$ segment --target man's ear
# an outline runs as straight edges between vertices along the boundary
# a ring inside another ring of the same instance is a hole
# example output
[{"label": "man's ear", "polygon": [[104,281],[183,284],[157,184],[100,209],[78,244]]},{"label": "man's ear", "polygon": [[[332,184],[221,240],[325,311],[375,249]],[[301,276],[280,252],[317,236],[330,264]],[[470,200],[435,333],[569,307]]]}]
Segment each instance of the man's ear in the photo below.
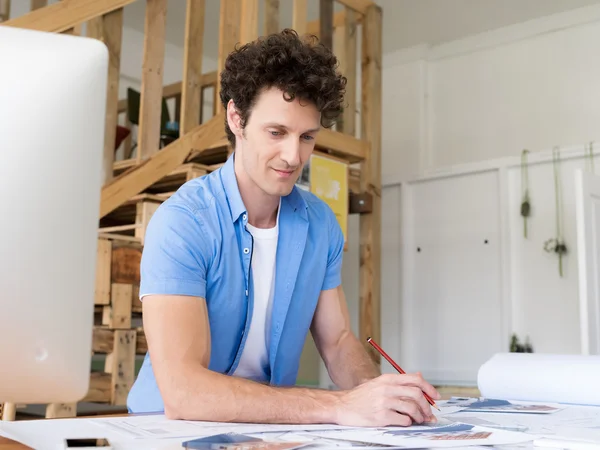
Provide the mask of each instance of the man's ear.
[{"label": "man's ear", "polygon": [[228,101],[227,108],[227,112],[226,110],[228,124],[230,129],[236,136],[241,137],[243,131],[241,126],[242,122],[241,117],[232,99]]}]

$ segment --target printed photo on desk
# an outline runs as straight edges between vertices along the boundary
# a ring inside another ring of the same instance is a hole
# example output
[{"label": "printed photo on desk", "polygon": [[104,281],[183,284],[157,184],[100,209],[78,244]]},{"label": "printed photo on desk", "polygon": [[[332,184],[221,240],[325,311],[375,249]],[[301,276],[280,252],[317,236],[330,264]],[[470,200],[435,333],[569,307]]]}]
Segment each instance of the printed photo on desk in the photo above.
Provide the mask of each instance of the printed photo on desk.
[{"label": "printed photo on desk", "polygon": [[439,424],[417,425],[401,428],[394,427],[373,429],[336,430],[324,432],[315,431],[310,435],[326,439],[335,438],[343,440],[361,441],[391,446],[411,448],[435,448],[483,445],[507,445],[531,442],[533,438],[525,434],[502,430],[486,428],[458,422],[445,421]]},{"label": "printed photo on desk", "polygon": [[521,413],[544,414],[549,414],[557,412],[565,408],[563,406],[551,403],[525,402],[510,401],[497,399],[492,399],[456,398],[452,398],[446,402],[446,405],[451,406],[461,407],[463,412],[481,412],[504,413]]}]

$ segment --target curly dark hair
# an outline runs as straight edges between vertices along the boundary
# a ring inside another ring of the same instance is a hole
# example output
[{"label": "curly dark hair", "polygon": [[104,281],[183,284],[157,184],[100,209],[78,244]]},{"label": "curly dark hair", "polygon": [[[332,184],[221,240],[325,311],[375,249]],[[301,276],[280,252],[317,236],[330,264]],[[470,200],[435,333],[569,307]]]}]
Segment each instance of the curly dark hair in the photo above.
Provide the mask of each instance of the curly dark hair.
[{"label": "curly dark hair", "polygon": [[[263,37],[235,49],[227,57],[220,79],[221,84],[220,99],[226,111],[229,100],[233,99],[242,121],[242,128],[246,124],[259,93],[264,89],[275,87],[283,91],[286,99],[290,101],[297,98],[314,104],[321,114],[321,125],[329,129],[342,111],[347,79],[337,71],[339,64],[338,60],[331,50],[319,42],[315,36],[308,35],[301,37],[293,29],[285,29],[280,32]],[[235,138],[225,119],[225,128],[229,142],[235,147]]]}]

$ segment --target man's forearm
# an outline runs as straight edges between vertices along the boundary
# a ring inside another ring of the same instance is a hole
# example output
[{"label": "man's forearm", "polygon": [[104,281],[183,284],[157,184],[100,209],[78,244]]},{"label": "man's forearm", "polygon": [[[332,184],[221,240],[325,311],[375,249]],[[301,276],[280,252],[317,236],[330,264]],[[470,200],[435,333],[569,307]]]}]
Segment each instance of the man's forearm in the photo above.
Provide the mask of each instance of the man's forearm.
[{"label": "man's forearm", "polygon": [[171,385],[163,391],[166,416],[175,419],[215,421],[220,422],[287,423],[336,423],[336,404],[339,394],[335,392],[313,389],[290,387],[276,387],[262,384],[240,378],[224,375],[208,370],[201,366],[195,367],[190,366],[180,370],[172,380],[167,382]]},{"label": "man's forearm", "polygon": [[329,375],[333,382],[341,389],[350,389],[371,379],[375,378],[381,374],[379,370],[365,349],[353,333],[346,333],[338,342],[336,346],[327,350],[325,355],[323,355]]}]

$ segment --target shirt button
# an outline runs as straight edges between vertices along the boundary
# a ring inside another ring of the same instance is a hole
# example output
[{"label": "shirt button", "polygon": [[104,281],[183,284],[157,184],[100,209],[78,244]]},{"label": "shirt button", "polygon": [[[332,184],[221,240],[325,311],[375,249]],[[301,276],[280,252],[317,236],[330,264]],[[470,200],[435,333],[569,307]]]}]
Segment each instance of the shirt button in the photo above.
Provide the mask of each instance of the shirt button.
[{"label": "shirt button", "polygon": [[248,290],[245,290],[245,295],[248,296],[249,295]]},{"label": "shirt button", "polygon": [[244,248],[243,251],[246,255],[247,254],[249,253],[249,248]]},{"label": "shirt button", "polygon": [[243,216],[243,217],[244,222],[247,218],[247,216],[245,213]]}]

